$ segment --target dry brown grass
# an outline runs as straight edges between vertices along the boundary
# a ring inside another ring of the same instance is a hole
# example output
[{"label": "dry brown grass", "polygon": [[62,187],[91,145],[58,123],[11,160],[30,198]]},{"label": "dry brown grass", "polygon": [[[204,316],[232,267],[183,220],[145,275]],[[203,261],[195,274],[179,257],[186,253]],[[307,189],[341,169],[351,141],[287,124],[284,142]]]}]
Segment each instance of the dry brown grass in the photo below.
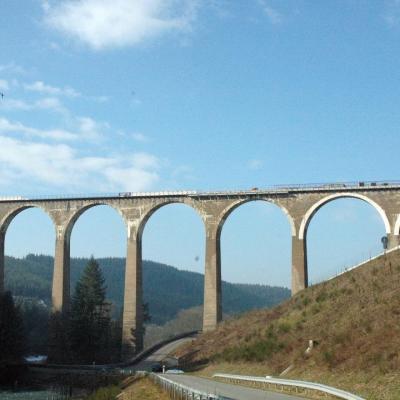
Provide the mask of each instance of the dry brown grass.
[{"label": "dry brown grass", "polygon": [[[295,367],[287,377],[316,381],[342,388],[365,396],[370,399],[400,399],[400,253],[394,252],[375,260],[360,268],[328,282],[316,285],[301,292],[286,302],[270,310],[255,311],[221,324],[215,332],[204,334],[194,343],[179,350],[180,357],[186,355],[189,362],[204,360],[209,361],[209,367],[202,373],[211,373],[211,371],[278,375],[292,363]],[[303,354],[310,338],[319,342],[308,358]]]},{"label": "dry brown grass", "polygon": [[131,385],[124,389],[123,394],[118,397],[119,400],[169,400],[171,399],[166,392],[165,392],[148,378],[141,378],[134,381]]}]

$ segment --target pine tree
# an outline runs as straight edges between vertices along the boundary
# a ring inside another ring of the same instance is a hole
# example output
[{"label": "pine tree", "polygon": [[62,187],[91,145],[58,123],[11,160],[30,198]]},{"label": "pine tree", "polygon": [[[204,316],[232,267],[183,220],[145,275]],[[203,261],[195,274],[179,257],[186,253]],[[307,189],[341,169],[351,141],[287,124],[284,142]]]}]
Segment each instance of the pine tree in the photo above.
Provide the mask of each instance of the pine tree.
[{"label": "pine tree", "polygon": [[70,326],[71,349],[75,360],[86,363],[107,361],[109,350],[111,346],[111,324],[109,304],[105,302],[106,290],[105,281],[100,268],[93,256],[89,261],[79,281],[77,282],[71,305]]},{"label": "pine tree", "polygon": [[15,304],[11,292],[6,292],[2,294],[0,292],[0,364],[19,361],[24,353],[25,347],[25,338],[23,324],[19,308]]}]

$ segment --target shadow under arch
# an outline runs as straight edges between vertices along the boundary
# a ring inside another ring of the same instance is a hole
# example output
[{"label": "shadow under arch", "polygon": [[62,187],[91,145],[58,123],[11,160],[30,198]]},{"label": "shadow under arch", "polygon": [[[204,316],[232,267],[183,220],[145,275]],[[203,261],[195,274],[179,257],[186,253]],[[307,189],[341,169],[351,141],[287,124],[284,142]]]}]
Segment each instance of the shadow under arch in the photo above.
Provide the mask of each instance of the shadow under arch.
[{"label": "shadow under arch", "polygon": [[387,234],[390,234],[391,232],[390,224],[387,216],[384,210],[374,201],[366,196],[360,194],[354,193],[338,193],[327,196],[323,198],[318,201],[308,209],[302,220],[299,230],[299,239],[303,240],[306,239],[308,227],[312,219],[319,209],[326,204],[333,201],[337,199],[346,198],[351,198],[358,199],[367,203],[374,207],[382,219]]}]

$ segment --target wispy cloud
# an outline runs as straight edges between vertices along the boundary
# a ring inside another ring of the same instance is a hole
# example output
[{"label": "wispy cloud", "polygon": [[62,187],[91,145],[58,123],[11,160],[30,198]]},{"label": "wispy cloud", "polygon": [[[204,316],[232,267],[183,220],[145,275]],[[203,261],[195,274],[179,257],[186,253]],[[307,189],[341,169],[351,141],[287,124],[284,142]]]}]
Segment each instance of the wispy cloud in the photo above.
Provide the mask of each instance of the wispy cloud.
[{"label": "wispy cloud", "polygon": [[5,64],[0,64],[0,73],[4,72],[8,72],[18,74],[22,74],[26,73],[26,70],[22,67],[18,65],[13,62]]},{"label": "wispy cloud", "polygon": [[60,113],[66,114],[68,111],[63,105],[58,98],[50,97],[45,97],[32,102],[27,101],[13,98],[5,96],[2,101],[0,105],[0,110],[7,111],[24,111],[43,110],[47,110]]},{"label": "wispy cloud", "polygon": [[[0,102],[0,189],[15,187],[17,181],[26,187],[34,185],[49,190],[57,190],[67,187],[69,191],[85,190],[90,186],[95,185],[97,191],[136,191],[151,190],[160,179],[160,161],[156,155],[130,150],[127,146],[121,147],[116,146],[111,135],[113,130],[109,123],[100,121],[88,116],[76,115],[73,109],[75,99],[101,102],[107,101],[107,97],[88,96],[68,86],[48,84],[40,80],[29,82],[14,79],[16,72],[14,63],[1,66],[7,79],[0,79],[0,87],[5,96]],[[132,134],[124,134],[123,140],[133,139],[145,143],[149,138],[139,131]],[[46,117],[29,119],[31,113],[38,114],[39,110]],[[48,112],[61,114],[55,117]],[[64,104],[68,99],[68,109]],[[41,123],[30,122],[39,120]]]},{"label": "wispy cloud", "polygon": [[45,82],[40,81],[36,81],[36,82],[29,84],[25,84],[24,86],[26,90],[27,90],[49,95],[56,96],[79,97],[80,93],[76,91],[76,90],[69,87],[60,88],[60,87],[53,86],[43,83]]},{"label": "wispy cloud", "polygon": [[28,126],[20,122],[11,121],[5,117],[0,117],[0,133],[6,134],[23,135],[25,136],[57,141],[92,141],[102,139],[104,130],[109,128],[108,124],[96,122],[91,117],[75,117],[70,119],[70,123],[74,125],[74,130],[67,130],[58,128],[50,129],[40,129]]},{"label": "wispy cloud", "polygon": [[60,141],[61,140],[76,140],[79,136],[79,135],[60,129],[43,130],[30,127],[23,124],[19,122],[12,122],[5,118],[0,118],[0,133],[7,134],[21,134],[25,136],[36,137],[44,139],[48,139]]},{"label": "wispy cloud", "polygon": [[135,132],[131,134],[131,136],[134,140],[138,142],[145,143],[149,141],[149,137],[140,132]]},{"label": "wispy cloud", "polygon": [[136,154],[117,154],[106,157],[81,156],[77,150],[66,144],[52,144],[29,142],[0,135],[0,161],[2,168],[0,175],[0,183],[7,184],[8,178],[29,180],[43,184],[48,184],[54,187],[66,187],[70,190],[85,188],[93,184],[94,179],[97,183],[96,187],[102,190],[148,190],[158,181],[159,177],[157,170],[156,158],[152,155]]},{"label": "wispy cloud", "polygon": [[81,42],[96,50],[117,47],[138,45],[150,39],[174,32],[185,32],[191,29],[199,2],[198,0],[116,0],[112,1],[98,0],[83,0],[77,1],[68,0],[61,2],[43,1],[44,21],[46,25],[57,31]]},{"label": "wispy cloud", "polygon": [[266,0],[258,0],[258,2],[262,9],[264,13],[272,24],[279,24],[283,21],[283,17],[281,13],[270,5],[270,2]]}]

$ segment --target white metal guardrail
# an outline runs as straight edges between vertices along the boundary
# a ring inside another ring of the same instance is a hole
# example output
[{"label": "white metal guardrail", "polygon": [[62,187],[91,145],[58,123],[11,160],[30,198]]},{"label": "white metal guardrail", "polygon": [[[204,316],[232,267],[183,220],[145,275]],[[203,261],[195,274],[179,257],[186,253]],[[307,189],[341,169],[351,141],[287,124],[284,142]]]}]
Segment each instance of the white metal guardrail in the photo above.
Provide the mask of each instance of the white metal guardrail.
[{"label": "white metal guardrail", "polygon": [[232,399],[215,394],[205,392],[193,389],[185,385],[176,382],[169,379],[164,376],[152,373],[148,375],[152,380],[166,391],[173,399],[186,400],[232,400]]},{"label": "white metal guardrail", "polygon": [[243,382],[258,383],[262,386],[264,384],[270,384],[283,387],[291,387],[298,388],[320,392],[324,394],[328,394],[344,400],[366,400],[351,393],[338,389],[328,386],[316,383],[304,381],[282,379],[278,378],[266,377],[248,376],[225,374],[214,374],[212,378],[221,378],[238,383]]}]

